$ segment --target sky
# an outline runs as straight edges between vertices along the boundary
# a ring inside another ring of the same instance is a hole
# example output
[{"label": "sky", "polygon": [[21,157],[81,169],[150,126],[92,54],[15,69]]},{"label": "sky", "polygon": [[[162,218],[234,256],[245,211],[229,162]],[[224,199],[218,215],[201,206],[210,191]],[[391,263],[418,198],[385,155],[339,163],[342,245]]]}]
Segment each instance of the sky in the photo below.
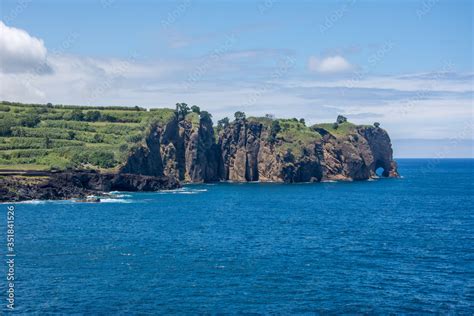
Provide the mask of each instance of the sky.
[{"label": "sky", "polygon": [[19,102],[90,105],[116,105],[152,107],[173,107],[176,102],[195,104],[212,113],[215,121],[238,110],[244,111],[250,116],[273,114],[278,117],[305,118],[307,123],[333,122],[339,113],[358,124],[371,124],[376,121],[389,132],[393,142],[395,157],[429,157],[442,158],[474,156],[473,115],[473,1],[439,0],[401,1],[304,1],[300,0],[212,1],[181,0],[175,1],[88,0],[80,1],[0,0],[0,99]]}]

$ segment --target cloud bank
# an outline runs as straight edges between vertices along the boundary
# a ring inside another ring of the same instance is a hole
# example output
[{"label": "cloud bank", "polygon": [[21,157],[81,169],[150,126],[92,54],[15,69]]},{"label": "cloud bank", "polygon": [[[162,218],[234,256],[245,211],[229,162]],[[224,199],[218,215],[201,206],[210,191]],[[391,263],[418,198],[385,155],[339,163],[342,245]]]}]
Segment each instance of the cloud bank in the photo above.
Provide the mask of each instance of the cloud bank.
[{"label": "cloud bank", "polygon": [[4,73],[16,73],[33,72],[40,73],[49,72],[52,70],[47,63],[47,50],[42,40],[31,36],[23,30],[7,26],[0,20],[0,71]]},{"label": "cloud bank", "polygon": [[[369,74],[352,78],[353,73],[343,73],[353,67],[339,55],[314,61],[313,70],[323,75],[317,76],[300,73],[293,65],[282,67],[280,61],[288,55],[289,51],[222,50],[217,58],[210,53],[197,58],[144,60],[132,53],[129,58],[94,58],[63,54],[48,54],[43,42],[20,30],[8,28],[7,32],[14,33],[24,40],[14,44],[2,35],[2,59],[15,60],[11,53],[3,52],[22,51],[17,47],[22,47],[30,53],[18,54],[25,57],[17,59],[15,71],[1,69],[0,74],[0,99],[19,102],[92,105],[115,105],[153,107],[171,107],[177,102],[196,104],[211,112],[216,120],[240,110],[254,116],[270,113],[280,117],[304,117],[307,123],[332,122],[338,114],[343,114],[355,123],[368,124],[378,120],[390,133],[392,139],[438,139],[455,138],[472,139],[472,118],[473,73],[421,73],[385,76]],[[30,66],[40,64],[46,60],[54,72],[46,76],[33,72]],[[190,85],[188,79],[192,77],[198,69],[200,75]],[[338,76],[325,76],[329,73],[338,73]]]}]

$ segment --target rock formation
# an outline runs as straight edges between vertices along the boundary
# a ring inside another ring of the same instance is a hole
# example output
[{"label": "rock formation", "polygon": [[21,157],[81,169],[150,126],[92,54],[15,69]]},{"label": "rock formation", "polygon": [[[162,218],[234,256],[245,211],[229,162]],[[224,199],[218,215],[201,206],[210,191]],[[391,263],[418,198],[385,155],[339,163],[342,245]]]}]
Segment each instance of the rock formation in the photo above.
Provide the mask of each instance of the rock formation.
[{"label": "rock formation", "polygon": [[[383,168],[382,177],[398,177],[397,166],[393,159],[390,139],[386,131],[379,127],[365,126],[356,126],[344,134],[333,134],[330,130],[315,126],[310,130],[319,137],[313,141],[296,143],[282,137],[271,140],[269,136],[271,132],[269,126],[255,119],[239,119],[230,124],[216,136],[209,116],[193,123],[189,120],[173,118],[169,123],[162,127],[155,126],[151,130],[144,144],[136,149],[121,170],[121,172],[158,176],[167,176],[174,177],[183,182],[206,182],[225,181],[246,182],[250,181],[273,182],[315,182],[325,180],[364,180],[375,177],[377,168]],[[289,145],[297,147],[298,153],[284,148]]]}]

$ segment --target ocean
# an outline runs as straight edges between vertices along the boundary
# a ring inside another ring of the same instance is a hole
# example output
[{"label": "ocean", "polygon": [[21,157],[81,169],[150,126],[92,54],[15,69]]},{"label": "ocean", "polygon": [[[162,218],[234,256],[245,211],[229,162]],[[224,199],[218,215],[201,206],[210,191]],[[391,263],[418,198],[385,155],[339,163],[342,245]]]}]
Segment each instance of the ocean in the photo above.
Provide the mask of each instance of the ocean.
[{"label": "ocean", "polygon": [[[394,313],[447,313],[472,315],[474,311],[474,226],[473,185],[474,159],[399,159],[400,178],[355,182],[300,184],[229,183],[190,185],[178,190],[154,193],[133,193],[115,192],[114,197],[95,204],[66,201],[15,203],[14,280],[15,311],[20,314],[178,314],[253,313],[261,314]],[[3,235],[0,294],[3,311],[7,311],[6,217],[8,204],[2,204],[1,222]]]}]

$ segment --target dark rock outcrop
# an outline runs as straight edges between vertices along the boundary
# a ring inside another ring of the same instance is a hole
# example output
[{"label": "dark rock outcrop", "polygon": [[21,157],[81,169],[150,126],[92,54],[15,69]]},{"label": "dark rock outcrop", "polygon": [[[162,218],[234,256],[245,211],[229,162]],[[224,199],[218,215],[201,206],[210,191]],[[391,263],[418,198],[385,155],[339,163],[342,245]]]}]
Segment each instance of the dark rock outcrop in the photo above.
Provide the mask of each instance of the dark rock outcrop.
[{"label": "dark rock outcrop", "polygon": [[305,182],[312,182],[324,180],[363,180],[375,177],[377,168],[383,168],[383,177],[398,177],[396,164],[393,160],[390,139],[384,130],[374,127],[361,127],[345,136],[335,136],[325,129],[320,128],[316,131],[321,135],[321,139],[312,143],[301,145],[301,154],[297,155],[284,151],[285,140],[277,140],[271,143],[268,139],[270,131],[261,124],[256,122],[240,120],[229,125],[219,136],[219,145],[221,152],[221,160],[222,166],[220,174],[221,180],[240,181]]},{"label": "dark rock outcrop", "polygon": [[120,172],[159,176],[168,176],[184,182],[204,182],[227,181],[244,182],[251,181],[274,182],[315,182],[323,180],[363,180],[376,177],[376,169],[383,168],[383,177],[398,177],[397,166],[393,159],[390,139],[386,131],[378,127],[364,126],[356,128],[345,135],[334,135],[324,128],[313,128],[321,137],[316,141],[299,145],[298,154],[287,151],[288,140],[280,139],[271,140],[269,136],[271,132],[268,127],[258,121],[241,119],[234,121],[218,134],[217,142],[210,117],[205,117],[200,119],[198,124],[187,119],[173,119],[165,126],[152,129],[143,147],[138,148],[130,157]]},{"label": "dark rock outcrop", "polygon": [[52,200],[78,198],[83,198],[89,195],[102,195],[112,191],[154,191],[179,188],[181,184],[172,177],[159,177],[134,174],[104,174],[93,171],[77,171],[75,172],[67,172],[52,174],[48,176],[37,177],[25,176],[18,176],[4,177],[0,178],[0,201],[47,200]]}]

